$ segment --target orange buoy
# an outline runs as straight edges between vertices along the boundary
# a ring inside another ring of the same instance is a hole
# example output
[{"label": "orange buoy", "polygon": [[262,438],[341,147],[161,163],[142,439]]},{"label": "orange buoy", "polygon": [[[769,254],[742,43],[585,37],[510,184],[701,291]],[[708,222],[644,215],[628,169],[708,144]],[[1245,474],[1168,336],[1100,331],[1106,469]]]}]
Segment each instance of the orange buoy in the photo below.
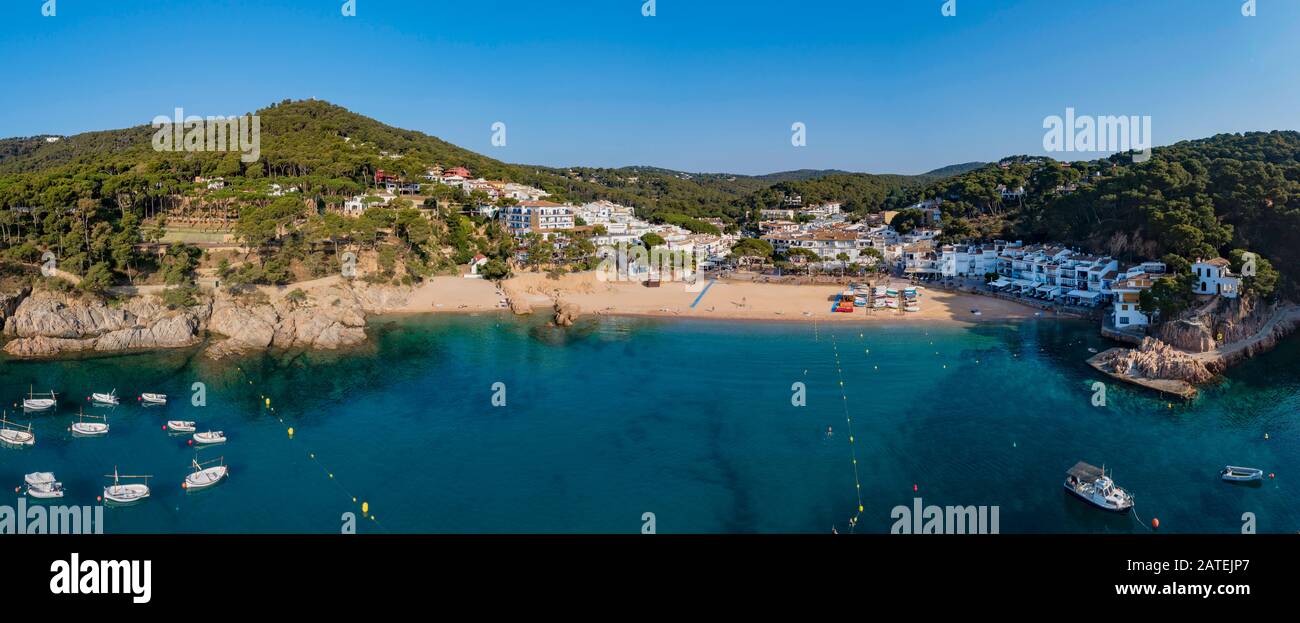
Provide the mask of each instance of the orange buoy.
[{"label": "orange buoy", "polygon": [[1275,473],[1270,473],[1269,476],[1270,479],[1275,479]]},{"label": "orange buoy", "polygon": [[96,496],[96,501],[98,502],[102,501],[102,496]]},{"label": "orange buoy", "polygon": [[1153,518],[1151,524],[1153,529],[1158,529],[1160,524],[1159,519],[1157,518]]},{"label": "orange buoy", "polygon": [[187,441],[187,444],[192,446],[193,444],[193,439],[191,439]]},{"label": "orange buoy", "polygon": [[916,484],[914,484],[913,487],[914,492],[918,491],[918,485]]}]

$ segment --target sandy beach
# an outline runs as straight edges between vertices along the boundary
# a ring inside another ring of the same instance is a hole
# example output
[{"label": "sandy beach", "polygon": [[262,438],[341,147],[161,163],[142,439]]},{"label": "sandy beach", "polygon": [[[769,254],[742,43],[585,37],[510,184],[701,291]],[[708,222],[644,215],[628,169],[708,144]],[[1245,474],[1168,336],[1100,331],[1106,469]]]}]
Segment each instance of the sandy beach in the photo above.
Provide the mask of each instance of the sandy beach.
[{"label": "sandy beach", "polygon": [[551,279],[541,273],[525,273],[507,280],[499,291],[495,284],[484,280],[455,277],[438,277],[416,289],[402,313],[450,312],[480,312],[501,309],[501,301],[505,298],[535,309],[552,307],[557,299],[578,306],[582,315],[620,315],[739,320],[810,320],[845,322],[930,322],[977,323],[1034,317],[1040,310],[1013,302],[983,296],[926,289],[919,289],[921,311],[908,313],[897,310],[856,308],[853,313],[833,313],[831,309],[836,296],[844,288],[832,285],[789,285],[735,281],[715,281],[703,293],[690,290],[684,283],[666,283],[654,289],[638,283],[599,281],[594,272],[563,275],[560,279]]}]

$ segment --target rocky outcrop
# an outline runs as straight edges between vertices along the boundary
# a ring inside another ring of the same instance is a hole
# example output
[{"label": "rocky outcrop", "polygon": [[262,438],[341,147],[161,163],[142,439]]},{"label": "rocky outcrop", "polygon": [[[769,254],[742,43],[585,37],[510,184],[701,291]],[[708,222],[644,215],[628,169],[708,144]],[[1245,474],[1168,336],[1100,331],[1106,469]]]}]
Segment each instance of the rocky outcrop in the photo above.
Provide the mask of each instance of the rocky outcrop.
[{"label": "rocky outcrop", "polygon": [[306,348],[331,350],[358,344],[365,341],[366,305],[375,305],[377,309],[383,309],[383,295],[372,291],[367,299],[346,285],[328,287],[300,300],[287,297],[267,300],[220,294],[214,302],[208,330],[226,337],[207,349],[207,355],[216,358],[265,348]]},{"label": "rocky outcrop", "polygon": [[316,287],[303,296],[216,293],[201,305],[181,310],[169,310],[154,296],[137,296],[115,306],[88,296],[44,291],[25,297],[10,313],[5,306],[8,299],[0,299],[5,335],[15,338],[4,345],[5,352],[15,357],[36,358],[79,352],[100,352],[183,347],[199,344],[209,332],[218,338],[205,353],[215,358],[269,348],[336,349],[364,342],[367,313],[386,313],[403,308],[410,295],[410,288],[340,283]]},{"label": "rocky outcrop", "polygon": [[208,309],[203,305],[181,310],[168,310],[157,298],[150,296],[134,298],[119,306],[111,306],[99,299],[52,291],[40,291],[28,296],[5,322],[5,335],[17,338],[5,344],[4,351],[16,357],[47,357],[69,352],[96,351],[104,352],[135,349],[173,348],[197,344]]},{"label": "rocky outcrop", "polygon": [[554,322],[557,326],[566,327],[572,326],[580,314],[580,308],[575,304],[567,302],[561,299],[557,299],[554,305]]},{"label": "rocky outcrop", "polygon": [[1137,349],[1113,349],[1101,354],[1093,360],[1093,365],[1104,371],[1123,377],[1134,379],[1169,380],[1180,381],[1191,384],[1206,383],[1214,378],[1214,373],[1198,359],[1155,338],[1146,337]]}]

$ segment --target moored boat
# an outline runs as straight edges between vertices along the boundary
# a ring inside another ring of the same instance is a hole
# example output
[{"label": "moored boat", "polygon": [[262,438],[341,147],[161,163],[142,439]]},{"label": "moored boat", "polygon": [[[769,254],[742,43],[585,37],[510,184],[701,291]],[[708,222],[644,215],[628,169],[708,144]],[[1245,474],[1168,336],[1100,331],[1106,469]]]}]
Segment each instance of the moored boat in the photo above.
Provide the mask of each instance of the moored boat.
[{"label": "moored boat", "polygon": [[1260,469],[1254,468],[1234,466],[1226,466],[1220,473],[1222,480],[1232,482],[1249,482],[1262,480],[1264,472]]},{"label": "moored boat", "polygon": [[1064,487],[1079,498],[1099,508],[1115,512],[1127,512],[1133,505],[1133,498],[1131,494],[1115,484],[1105,473],[1104,469],[1080,461],[1067,472]]},{"label": "moored boat", "polygon": [[[224,465],[224,457],[201,463],[197,461],[197,456],[192,462],[193,472],[186,476],[182,486],[188,491],[204,489],[217,484],[226,478],[229,472],[228,467]],[[216,465],[206,466],[215,463]]]},{"label": "moored boat", "polygon": [[193,434],[193,439],[195,443],[204,444],[211,444],[222,443],[226,441],[226,438],[223,431],[207,431]]},{"label": "moored boat", "polygon": [[12,446],[32,446],[35,442],[35,437],[31,430],[31,425],[21,426],[8,421],[6,416],[0,418],[0,443]]},{"label": "moored boat", "polygon": [[142,403],[153,405],[159,405],[166,404],[167,400],[167,396],[165,394],[151,393],[143,393],[140,397]]},{"label": "moored boat", "polygon": [[53,472],[36,472],[25,475],[26,493],[30,498],[47,499],[61,498],[65,495],[62,483],[58,482]]},{"label": "moored boat", "polygon": [[196,429],[194,421],[172,420],[173,421],[168,421],[166,426],[169,431],[180,433],[193,433]]},{"label": "moored boat", "polygon": [[29,386],[29,396],[21,401],[24,409],[30,411],[44,411],[55,407],[57,403],[57,395],[52,391],[41,393],[35,393],[33,387]]},{"label": "moored boat", "polygon": [[[79,421],[72,424],[69,429],[75,436],[101,436],[106,435],[109,431],[109,425],[106,420],[106,416],[85,415],[83,411],[79,415]],[[93,421],[86,422],[87,417]]]},{"label": "moored boat", "polygon": [[93,402],[103,405],[119,405],[119,400],[116,394],[116,390],[115,389],[108,393],[92,393],[91,398]]},{"label": "moored boat", "polygon": [[[147,483],[150,475],[119,475],[116,465],[113,474],[104,476],[113,478],[113,484],[104,488],[103,496],[105,501],[120,505],[138,502],[150,496],[150,490]],[[143,478],[145,483],[122,483],[121,478]]]}]

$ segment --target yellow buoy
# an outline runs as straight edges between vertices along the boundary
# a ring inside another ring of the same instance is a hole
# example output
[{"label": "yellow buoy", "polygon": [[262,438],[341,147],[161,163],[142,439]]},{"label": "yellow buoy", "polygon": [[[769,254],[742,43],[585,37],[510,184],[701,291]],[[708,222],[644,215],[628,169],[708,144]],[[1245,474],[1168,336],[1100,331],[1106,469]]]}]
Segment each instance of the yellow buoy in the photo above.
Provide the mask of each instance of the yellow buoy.
[{"label": "yellow buoy", "polygon": [[368,508],[369,510],[368,502],[362,502],[362,508],[363,514],[368,514]]},{"label": "yellow buoy", "polygon": [[271,402],[270,398],[266,398],[265,401],[265,405],[270,408]]},{"label": "yellow buoy", "polygon": [[291,426],[287,429],[288,437],[292,438],[294,434],[294,430]]}]

